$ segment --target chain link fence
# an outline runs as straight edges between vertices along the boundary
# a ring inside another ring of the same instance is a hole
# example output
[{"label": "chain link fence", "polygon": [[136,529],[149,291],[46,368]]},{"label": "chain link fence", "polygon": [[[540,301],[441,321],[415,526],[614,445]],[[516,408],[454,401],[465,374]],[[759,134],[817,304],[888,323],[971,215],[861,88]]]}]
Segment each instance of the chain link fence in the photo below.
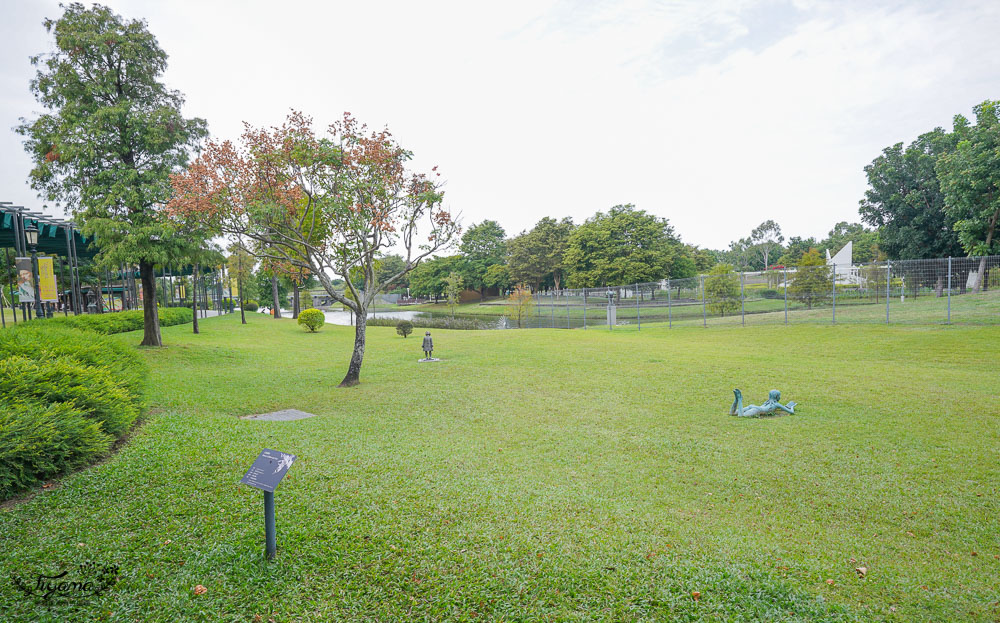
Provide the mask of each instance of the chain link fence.
[{"label": "chain link fence", "polygon": [[643,324],[660,323],[683,326],[790,324],[803,323],[1000,324],[1000,256],[874,262],[850,265],[827,264],[774,269],[761,272],[731,272],[608,287],[539,291],[534,294],[534,308],[521,325],[536,328],[594,328],[614,326],[630,326],[641,329]]}]

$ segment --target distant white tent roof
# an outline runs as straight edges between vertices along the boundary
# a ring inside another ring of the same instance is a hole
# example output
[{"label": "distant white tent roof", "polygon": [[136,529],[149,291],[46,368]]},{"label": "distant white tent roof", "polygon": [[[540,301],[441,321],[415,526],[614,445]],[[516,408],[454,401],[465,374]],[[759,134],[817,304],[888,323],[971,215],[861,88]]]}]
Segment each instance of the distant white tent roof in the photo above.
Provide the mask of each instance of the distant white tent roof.
[{"label": "distant white tent roof", "polygon": [[828,265],[834,264],[842,266],[848,266],[853,264],[853,242],[849,241],[845,246],[832,257],[831,257],[828,249],[826,252]]}]

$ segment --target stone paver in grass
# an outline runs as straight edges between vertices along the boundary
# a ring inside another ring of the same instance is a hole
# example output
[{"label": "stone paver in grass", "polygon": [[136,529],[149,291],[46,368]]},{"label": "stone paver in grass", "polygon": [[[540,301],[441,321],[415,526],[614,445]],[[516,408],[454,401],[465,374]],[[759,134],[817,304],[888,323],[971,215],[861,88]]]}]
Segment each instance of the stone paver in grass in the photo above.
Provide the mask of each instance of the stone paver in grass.
[{"label": "stone paver in grass", "polygon": [[240,419],[270,421],[290,421],[309,418],[317,415],[295,409],[285,409],[268,413],[243,416]]}]

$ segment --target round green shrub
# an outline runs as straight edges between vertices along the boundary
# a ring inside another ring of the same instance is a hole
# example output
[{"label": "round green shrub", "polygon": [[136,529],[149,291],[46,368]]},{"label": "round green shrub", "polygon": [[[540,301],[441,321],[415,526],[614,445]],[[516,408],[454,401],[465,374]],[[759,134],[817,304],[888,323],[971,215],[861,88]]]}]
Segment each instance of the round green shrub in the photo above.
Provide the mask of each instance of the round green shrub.
[{"label": "round green shrub", "polygon": [[301,311],[298,318],[298,324],[305,327],[311,332],[316,332],[325,322],[325,317],[322,311],[314,308],[312,308]]},{"label": "round green shrub", "polygon": [[250,312],[254,312],[258,311],[259,307],[259,303],[255,300],[246,300],[243,304],[243,310]]},{"label": "round green shrub", "polygon": [[405,338],[413,332],[414,325],[411,321],[407,320],[402,320],[397,323],[396,329],[397,334]]}]

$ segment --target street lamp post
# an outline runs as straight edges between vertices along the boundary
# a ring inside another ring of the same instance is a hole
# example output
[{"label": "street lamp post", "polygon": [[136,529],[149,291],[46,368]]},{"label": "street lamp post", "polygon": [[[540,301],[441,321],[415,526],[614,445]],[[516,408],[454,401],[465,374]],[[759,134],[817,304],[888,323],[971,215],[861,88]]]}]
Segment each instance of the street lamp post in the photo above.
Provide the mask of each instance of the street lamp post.
[{"label": "street lamp post", "polygon": [[39,230],[34,224],[24,229],[26,241],[30,248],[33,277],[36,318],[40,319],[45,317],[40,297],[40,293],[39,274],[37,258],[37,246]]}]

